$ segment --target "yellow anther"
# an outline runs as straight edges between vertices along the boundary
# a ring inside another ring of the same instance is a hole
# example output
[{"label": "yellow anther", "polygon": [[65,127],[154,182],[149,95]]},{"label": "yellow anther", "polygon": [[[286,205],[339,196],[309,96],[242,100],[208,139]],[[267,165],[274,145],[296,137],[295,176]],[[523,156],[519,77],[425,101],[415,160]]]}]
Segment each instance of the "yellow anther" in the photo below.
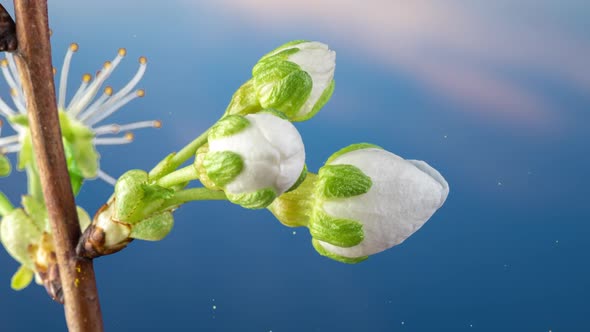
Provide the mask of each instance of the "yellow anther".
[{"label": "yellow anther", "polygon": [[3,67],[7,67],[8,66],[8,62],[7,59],[3,59],[0,61],[0,65]]},{"label": "yellow anther", "polygon": [[155,120],[153,126],[155,128],[161,128],[162,126],[162,122],[158,120]]},{"label": "yellow anther", "polygon": [[111,96],[113,92],[113,91],[112,87],[108,86],[106,88],[105,86],[104,93],[107,94],[109,96]]},{"label": "yellow anther", "polygon": [[145,56],[141,56],[139,59],[139,63],[143,65],[145,65],[147,62],[147,58]]},{"label": "yellow anther", "polygon": [[111,62],[109,61],[105,61],[104,65],[103,66],[104,69],[108,69],[111,65]]},{"label": "yellow anther", "polygon": [[144,97],[145,95],[145,90],[141,89],[138,89],[136,92],[137,96],[140,97]]},{"label": "yellow anther", "polygon": [[92,79],[92,75],[88,73],[87,73],[83,75],[82,79],[84,83],[88,83]]},{"label": "yellow anther", "polygon": [[49,29],[49,33],[50,37],[51,37],[53,33],[52,29]]},{"label": "yellow anther", "polygon": [[131,141],[134,139],[134,134],[131,132],[127,132],[129,133],[126,133],[124,137],[125,137],[126,140]]},{"label": "yellow anther", "polygon": [[70,50],[74,52],[78,51],[79,47],[80,46],[76,43],[72,43],[71,45],[70,43]]},{"label": "yellow anther", "polygon": [[125,48],[120,48],[118,51],[118,55],[120,56],[124,56],[128,53],[127,52]]},{"label": "yellow anther", "polygon": [[57,70],[54,66],[52,69],[53,75],[56,75],[57,71]]},{"label": "yellow anther", "polygon": [[17,90],[15,88],[11,88],[10,91],[11,96],[16,97],[18,94]]}]

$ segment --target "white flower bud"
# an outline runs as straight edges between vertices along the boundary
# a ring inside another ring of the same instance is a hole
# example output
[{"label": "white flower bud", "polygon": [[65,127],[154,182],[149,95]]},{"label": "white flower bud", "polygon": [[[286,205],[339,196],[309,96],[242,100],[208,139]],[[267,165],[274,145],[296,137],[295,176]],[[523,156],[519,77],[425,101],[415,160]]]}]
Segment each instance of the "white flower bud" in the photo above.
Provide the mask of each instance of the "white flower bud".
[{"label": "white flower bud", "polygon": [[380,148],[366,144],[356,144],[341,150],[332,156],[320,171],[315,193],[316,202],[309,224],[314,246],[321,254],[343,262],[352,263],[364,260],[370,255],[383,251],[402,242],[420,228],[446,200],[449,190],[447,182],[438,172],[423,161],[407,160]]},{"label": "white flower bud", "polygon": [[262,109],[271,108],[281,111],[292,121],[305,121],[314,116],[326,103],[330,98],[334,88],[335,52],[329,49],[327,45],[319,42],[312,42],[297,40],[283,45],[261,58],[252,70],[252,79],[244,84],[234,95],[225,114],[238,114],[243,115],[256,112]]},{"label": "white flower bud", "polygon": [[295,127],[278,112],[268,110],[258,113],[245,116],[231,115],[219,121],[212,129],[208,137],[209,150],[197,167],[205,172],[210,181],[224,190],[229,200],[246,208],[264,208],[272,202],[274,198],[290,189],[298,180],[304,168],[305,153],[302,139]]}]

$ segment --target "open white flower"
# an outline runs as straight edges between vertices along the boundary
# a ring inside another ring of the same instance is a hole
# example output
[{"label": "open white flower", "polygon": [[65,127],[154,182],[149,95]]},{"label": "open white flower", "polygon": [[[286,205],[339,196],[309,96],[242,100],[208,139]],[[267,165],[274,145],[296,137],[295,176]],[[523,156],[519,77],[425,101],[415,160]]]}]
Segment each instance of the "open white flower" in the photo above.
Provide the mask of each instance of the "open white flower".
[{"label": "open white flower", "polygon": [[234,95],[226,113],[231,114],[243,114],[253,113],[261,109],[272,108],[281,111],[292,121],[305,121],[314,116],[326,103],[330,98],[334,88],[335,52],[322,43],[297,40],[283,45],[262,57],[254,67],[252,71],[252,79],[244,84]]},{"label": "open white flower", "polygon": [[[162,124],[158,121],[141,121],[122,125],[116,124],[100,125],[104,120],[134,99],[145,95],[144,90],[135,88],[144,74],[147,66],[147,60],[144,56],[139,58],[139,69],[130,81],[116,93],[110,86],[105,87],[102,94],[97,97],[104,83],[126,55],[126,50],[121,48],[114,59],[105,63],[94,79],[91,74],[83,74],[82,83],[70,101],[66,103],[68,74],[73,54],[78,50],[78,45],[74,43],[69,47],[65,57],[59,81],[58,96],[58,108],[60,112],[60,121],[68,163],[68,167],[73,178],[77,176],[82,179],[86,179],[98,177],[112,184],[116,183],[115,179],[103,172],[99,167],[99,157],[94,148],[99,145],[113,145],[130,143],[134,137],[130,131],[142,128],[152,127],[159,128]],[[4,117],[13,129],[16,134],[0,138],[0,154],[19,153],[19,168],[24,168],[32,157],[32,151],[26,114],[27,110],[19,74],[13,55],[6,53],[6,58],[0,61],[0,68],[10,88],[10,92],[15,108],[11,108],[0,97],[0,116]],[[121,136],[112,136],[122,132],[126,133]]]},{"label": "open white flower", "polygon": [[263,208],[270,204],[274,199],[294,186],[304,170],[305,152],[301,137],[296,129],[281,113],[267,110],[256,114],[251,114],[246,116],[230,115],[219,121],[211,130],[208,140],[208,152],[203,156],[197,159],[197,169],[215,185],[224,190],[229,200],[246,208]]}]

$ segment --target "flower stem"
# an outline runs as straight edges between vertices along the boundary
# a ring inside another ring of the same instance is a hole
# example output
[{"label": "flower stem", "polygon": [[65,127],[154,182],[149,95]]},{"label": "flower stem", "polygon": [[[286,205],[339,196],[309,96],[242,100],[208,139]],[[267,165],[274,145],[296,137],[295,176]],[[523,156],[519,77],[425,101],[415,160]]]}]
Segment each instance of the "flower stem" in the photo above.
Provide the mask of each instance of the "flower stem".
[{"label": "flower stem", "polygon": [[160,208],[161,210],[165,210],[182,204],[191,201],[214,200],[226,200],[227,198],[223,191],[218,191],[212,190],[205,188],[191,188],[176,192],[173,198],[169,199],[164,202]]},{"label": "flower stem", "polygon": [[22,83],[23,91],[26,97],[27,113],[29,121],[38,172],[52,230],[63,295],[65,315],[69,331],[80,332],[104,331],[92,261],[87,259],[77,257],[75,250],[80,234],[77,212],[65,158],[56,102],[49,32],[47,0],[14,0],[14,4],[17,28],[18,50],[16,54],[16,60]]},{"label": "flower stem", "polygon": [[191,164],[185,167],[168,174],[158,180],[157,183],[160,186],[169,188],[176,185],[189,182],[193,180],[198,180],[199,177],[196,169],[194,165]]},{"label": "flower stem", "polygon": [[206,143],[208,139],[208,135],[210,128],[203,133],[198,137],[183,148],[172,158],[171,162],[176,168],[185,162],[189,159],[195,156],[197,149]]},{"label": "flower stem", "polygon": [[12,211],[13,209],[14,211],[14,207],[7,197],[3,194],[5,193],[0,192],[0,217],[2,217],[6,215]]}]

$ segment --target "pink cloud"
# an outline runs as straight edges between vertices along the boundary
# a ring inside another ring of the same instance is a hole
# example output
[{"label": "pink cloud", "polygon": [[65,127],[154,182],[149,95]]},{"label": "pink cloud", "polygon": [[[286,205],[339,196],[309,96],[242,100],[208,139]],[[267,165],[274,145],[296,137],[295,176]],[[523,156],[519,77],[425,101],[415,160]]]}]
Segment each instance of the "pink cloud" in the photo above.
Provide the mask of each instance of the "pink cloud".
[{"label": "pink cloud", "polygon": [[487,2],[459,0],[440,1],[434,0],[365,0],[361,1],[323,0],[276,1],[270,0],[218,0],[214,6],[220,6],[224,12],[239,16],[262,29],[293,29],[294,24],[309,24],[319,28],[332,39],[349,43],[359,49],[369,59],[375,59],[390,66],[394,70],[406,71],[434,93],[469,106],[474,110],[487,111],[491,115],[525,123],[546,124],[555,120],[551,100],[504,75],[512,70],[534,73],[561,80],[577,89],[590,92],[590,44],[562,32],[542,22],[516,19],[547,4],[543,1],[526,1],[518,6],[502,1],[489,6]]}]

